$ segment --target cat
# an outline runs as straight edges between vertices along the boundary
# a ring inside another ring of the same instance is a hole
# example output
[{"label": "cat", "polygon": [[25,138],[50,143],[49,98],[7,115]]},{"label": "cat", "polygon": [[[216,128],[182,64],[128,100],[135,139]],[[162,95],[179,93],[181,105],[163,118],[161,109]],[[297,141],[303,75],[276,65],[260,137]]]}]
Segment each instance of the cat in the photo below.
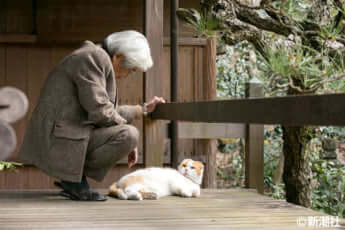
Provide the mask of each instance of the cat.
[{"label": "cat", "polygon": [[109,189],[109,195],[124,200],[158,199],[161,197],[172,195],[176,195],[184,197],[200,197],[200,187],[202,180],[204,170],[204,166],[201,162],[188,159],[184,159],[178,167],[178,171],[170,168],[156,168],[156,167],[137,170],[129,174],[124,176],[117,182],[111,185]]}]

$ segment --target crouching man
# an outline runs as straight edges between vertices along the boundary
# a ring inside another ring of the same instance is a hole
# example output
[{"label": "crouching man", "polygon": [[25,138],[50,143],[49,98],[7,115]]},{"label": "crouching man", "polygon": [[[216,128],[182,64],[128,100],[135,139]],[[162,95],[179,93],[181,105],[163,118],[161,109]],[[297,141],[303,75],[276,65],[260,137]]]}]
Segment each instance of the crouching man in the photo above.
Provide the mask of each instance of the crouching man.
[{"label": "crouching man", "polygon": [[60,194],[74,200],[93,201],[105,201],[106,197],[89,188],[87,177],[100,181],[104,179],[105,175],[114,165],[121,158],[128,156],[128,167],[132,167],[137,162],[138,154],[137,148],[139,135],[138,130],[129,123],[148,112],[152,112],[157,104],[165,102],[163,98],[156,97],[149,102],[142,105],[118,105],[118,99],[116,83],[115,79],[124,78],[136,71],[147,71],[153,64],[148,43],[146,39],[142,34],[135,31],[124,31],[111,34],[105,38],[102,44],[98,45],[86,40],[82,46],[63,59],[49,75],[41,91],[38,103],[32,115],[19,155],[20,159],[25,163],[35,165],[49,175],[62,180],[54,184],[62,189]]}]

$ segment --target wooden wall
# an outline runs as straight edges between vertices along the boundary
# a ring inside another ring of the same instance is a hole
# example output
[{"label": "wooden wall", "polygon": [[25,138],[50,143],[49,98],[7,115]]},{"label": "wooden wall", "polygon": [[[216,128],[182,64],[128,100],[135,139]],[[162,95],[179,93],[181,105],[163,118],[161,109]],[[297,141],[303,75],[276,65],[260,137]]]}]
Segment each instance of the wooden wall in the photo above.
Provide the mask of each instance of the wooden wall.
[{"label": "wooden wall", "polygon": [[[18,147],[8,160],[16,160],[17,152],[22,142],[26,127],[39,96],[40,90],[49,72],[63,57],[79,46],[80,41],[86,40],[99,41],[107,34],[116,31],[127,29],[134,29],[143,32],[143,1],[139,0],[122,1],[118,0],[37,0],[36,20],[30,20],[33,13],[32,2],[28,0],[0,0],[0,86],[14,86],[24,91],[29,98],[30,106],[27,116],[20,121],[14,124],[18,140]],[[179,68],[180,101],[198,100],[202,94],[202,87],[197,80],[203,75],[203,46],[199,44],[190,45],[188,41],[180,47]],[[45,175],[37,169],[31,166],[26,166],[17,172],[0,172],[0,189],[24,189],[52,188],[52,178]],[[128,78],[117,81],[120,97],[120,104],[138,104],[143,103],[143,80],[142,73],[138,73]],[[163,96],[170,101],[170,57],[169,46],[165,43],[163,57],[163,69],[161,78],[164,86]],[[129,171],[125,165],[121,164],[111,171],[103,183],[93,183],[97,187],[106,187],[115,180]],[[181,140],[179,151],[187,155],[195,155],[198,144],[198,140]],[[164,23],[164,36],[168,36],[169,16],[168,11],[169,2],[165,0]],[[192,30],[182,25],[180,29],[183,37],[194,37]],[[199,1],[191,0],[189,1],[181,1],[182,6],[198,8]],[[139,150],[140,154],[139,163],[143,162],[143,139],[141,135]],[[134,124],[142,134],[143,128],[143,120],[137,120]],[[165,155],[165,163],[169,163],[170,155]],[[29,35],[35,38],[28,39],[23,35]],[[13,35],[17,40],[13,43]],[[29,34],[34,30],[36,34]],[[136,167],[143,167],[142,164]]]}]

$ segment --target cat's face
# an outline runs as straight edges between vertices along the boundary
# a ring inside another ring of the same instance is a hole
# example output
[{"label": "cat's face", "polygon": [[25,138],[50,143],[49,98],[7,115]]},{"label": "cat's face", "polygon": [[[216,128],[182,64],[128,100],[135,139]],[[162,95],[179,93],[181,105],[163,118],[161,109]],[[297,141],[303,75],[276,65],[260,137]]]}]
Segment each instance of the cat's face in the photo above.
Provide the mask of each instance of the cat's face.
[{"label": "cat's face", "polygon": [[204,170],[204,166],[201,162],[197,161],[194,161],[190,159],[186,159],[182,161],[178,167],[178,170],[181,174],[190,179],[195,183],[199,184],[199,186],[202,182],[202,179]]}]

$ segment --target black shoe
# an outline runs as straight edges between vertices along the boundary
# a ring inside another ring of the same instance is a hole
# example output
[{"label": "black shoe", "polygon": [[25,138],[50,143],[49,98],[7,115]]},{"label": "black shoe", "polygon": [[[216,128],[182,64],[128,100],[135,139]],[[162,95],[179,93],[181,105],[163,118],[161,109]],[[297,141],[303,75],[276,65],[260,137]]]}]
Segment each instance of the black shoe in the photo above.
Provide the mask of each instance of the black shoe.
[{"label": "black shoe", "polygon": [[[66,197],[73,200],[84,201],[103,201],[107,200],[106,196],[102,195],[97,192],[90,189],[87,183],[86,178],[85,179],[84,183],[77,183],[65,181],[58,182],[54,182],[55,185],[60,188],[64,190],[59,193],[62,196]],[[86,184],[85,185],[85,180],[86,182]]]}]

